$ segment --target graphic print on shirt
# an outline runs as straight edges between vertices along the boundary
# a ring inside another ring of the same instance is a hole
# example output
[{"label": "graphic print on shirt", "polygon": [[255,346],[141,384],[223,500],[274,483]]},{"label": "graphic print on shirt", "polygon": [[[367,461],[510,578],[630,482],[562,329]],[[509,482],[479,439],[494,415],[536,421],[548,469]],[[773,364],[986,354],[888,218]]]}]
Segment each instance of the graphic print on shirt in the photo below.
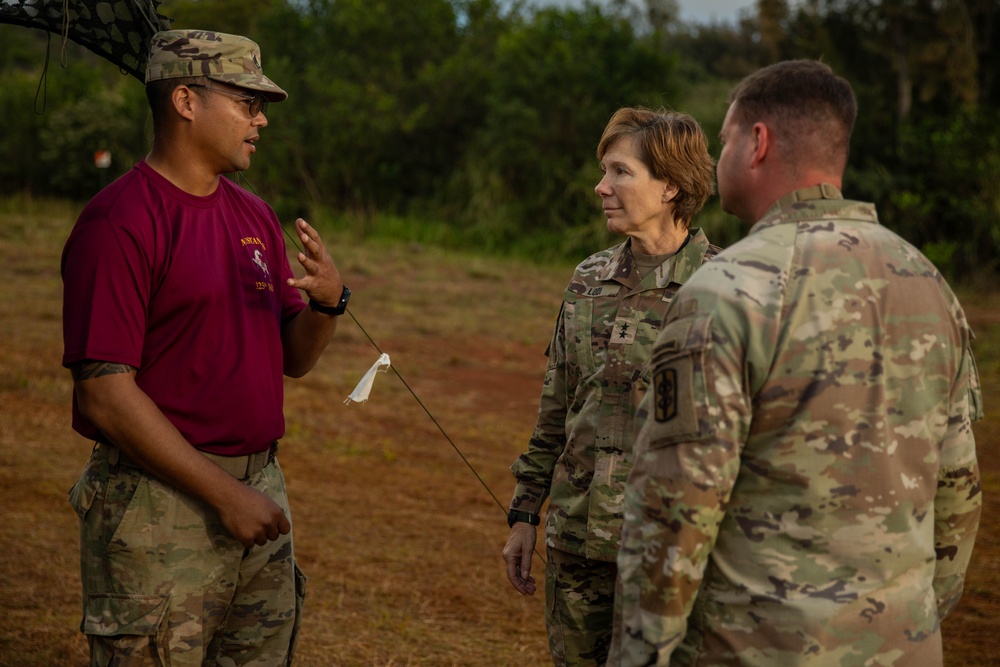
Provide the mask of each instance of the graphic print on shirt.
[{"label": "graphic print on shirt", "polygon": [[265,275],[270,275],[266,264],[263,260],[263,256],[259,249],[254,251],[254,255],[253,262],[262,270]]},{"label": "graphic print on shirt", "polygon": [[266,262],[262,250],[266,251],[266,246],[260,238],[251,236],[240,239],[241,246],[248,247],[253,250],[249,257],[260,275],[260,279],[255,281],[255,287],[257,291],[267,290],[274,293],[274,286],[270,279],[270,273]]}]

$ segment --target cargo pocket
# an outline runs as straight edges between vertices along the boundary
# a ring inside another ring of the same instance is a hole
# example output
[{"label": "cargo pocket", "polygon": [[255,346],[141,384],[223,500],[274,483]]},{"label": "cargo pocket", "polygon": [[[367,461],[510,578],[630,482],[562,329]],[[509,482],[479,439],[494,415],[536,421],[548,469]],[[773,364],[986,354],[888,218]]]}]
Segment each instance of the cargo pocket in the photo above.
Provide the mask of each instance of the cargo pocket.
[{"label": "cargo pocket", "polygon": [[307,578],[296,563],[294,567],[295,607],[295,617],[288,655],[288,660],[287,664],[291,666],[297,644],[302,618],[306,593],[306,588]]},{"label": "cargo pocket", "polygon": [[93,664],[103,666],[127,662],[131,659],[140,659],[142,663],[163,667],[169,664],[164,639],[169,597],[160,595],[130,595],[96,594],[88,597],[81,629],[89,639]]},{"label": "cargo pocket", "polygon": [[560,566],[556,561],[558,556],[549,551],[547,555],[545,578],[545,608],[544,615],[550,652],[554,665],[565,665],[565,638],[564,631],[565,621],[562,616],[563,606],[559,604],[558,597],[560,593],[557,574]]},{"label": "cargo pocket", "polygon": [[588,558],[598,560],[614,560],[620,546],[620,538],[623,509],[625,483],[632,465],[631,456],[623,452],[606,453],[598,451],[596,455],[594,474],[589,490],[590,498],[587,520],[588,540],[584,555]]}]

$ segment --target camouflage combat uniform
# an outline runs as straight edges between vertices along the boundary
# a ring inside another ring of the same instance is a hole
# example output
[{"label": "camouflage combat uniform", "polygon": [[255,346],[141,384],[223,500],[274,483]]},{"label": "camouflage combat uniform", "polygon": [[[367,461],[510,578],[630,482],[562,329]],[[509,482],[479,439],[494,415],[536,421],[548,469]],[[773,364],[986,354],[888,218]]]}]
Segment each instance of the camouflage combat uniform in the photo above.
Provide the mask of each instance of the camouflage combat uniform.
[{"label": "camouflage combat uniform", "polygon": [[[254,665],[290,665],[300,629],[306,581],[293,556],[293,532],[245,550],[226,530],[217,514],[208,506],[120,459],[117,449],[99,443],[70,494],[70,502],[81,522],[81,575],[86,601],[80,629],[89,637],[92,665],[169,665],[183,667]],[[291,517],[284,477],[276,458],[245,479],[244,483],[269,496]]]},{"label": "camouflage combat uniform", "polygon": [[[623,486],[631,465],[635,410],[649,383],[647,361],[672,295],[707,258],[719,252],[699,229],[692,229],[687,245],[641,280],[633,259],[630,241],[593,255],[579,265],[568,287],[550,346],[537,424],[527,451],[510,467],[518,482],[510,508],[538,515],[547,497],[549,501],[545,530],[549,564],[546,577],[547,621],[555,664],[593,664],[605,654],[610,642],[615,560],[619,545]],[[567,628],[556,616],[578,616],[578,629]],[[553,614],[555,605],[569,608]],[[587,562],[599,564],[596,570],[586,567]]]},{"label": "camouflage combat uniform", "polygon": [[653,387],[640,407],[635,467],[627,483],[615,636],[609,665],[872,665],[906,667],[942,664],[940,622],[959,599],[982,507],[972,422],[982,416],[981,396],[970,346],[972,335],[958,301],[934,267],[916,249],[878,224],[873,205],[843,200],[835,187],[824,185],[791,193],[768,212],[743,239],[707,265],[676,295],[652,355]]}]

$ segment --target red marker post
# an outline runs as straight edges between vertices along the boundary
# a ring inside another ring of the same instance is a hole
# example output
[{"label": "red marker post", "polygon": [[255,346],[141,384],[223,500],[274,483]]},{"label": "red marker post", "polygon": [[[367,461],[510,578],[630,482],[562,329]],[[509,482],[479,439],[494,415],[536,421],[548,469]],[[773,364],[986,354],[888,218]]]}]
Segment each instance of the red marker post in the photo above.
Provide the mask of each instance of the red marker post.
[{"label": "red marker post", "polygon": [[107,170],[111,165],[112,158],[110,150],[97,150],[94,154],[94,166],[98,169],[100,174],[99,183],[99,189],[103,189],[107,181]]}]

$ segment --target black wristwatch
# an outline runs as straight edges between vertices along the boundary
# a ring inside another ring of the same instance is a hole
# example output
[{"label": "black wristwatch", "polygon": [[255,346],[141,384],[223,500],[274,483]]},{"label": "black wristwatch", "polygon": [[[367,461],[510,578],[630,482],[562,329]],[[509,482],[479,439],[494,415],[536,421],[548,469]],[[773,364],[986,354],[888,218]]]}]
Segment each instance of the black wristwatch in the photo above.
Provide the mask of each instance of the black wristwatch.
[{"label": "black wristwatch", "polygon": [[540,519],[539,515],[517,510],[509,510],[507,518],[508,526],[512,528],[514,523],[521,522],[527,523],[534,526],[538,526],[540,523]]},{"label": "black wristwatch", "polygon": [[309,307],[313,310],[320,313],[331,316],[337,316],[341,315],[345,312],[351,293],[345,284],[340,299],[337,305],[333,307],[321,305],[310,298]]}]

